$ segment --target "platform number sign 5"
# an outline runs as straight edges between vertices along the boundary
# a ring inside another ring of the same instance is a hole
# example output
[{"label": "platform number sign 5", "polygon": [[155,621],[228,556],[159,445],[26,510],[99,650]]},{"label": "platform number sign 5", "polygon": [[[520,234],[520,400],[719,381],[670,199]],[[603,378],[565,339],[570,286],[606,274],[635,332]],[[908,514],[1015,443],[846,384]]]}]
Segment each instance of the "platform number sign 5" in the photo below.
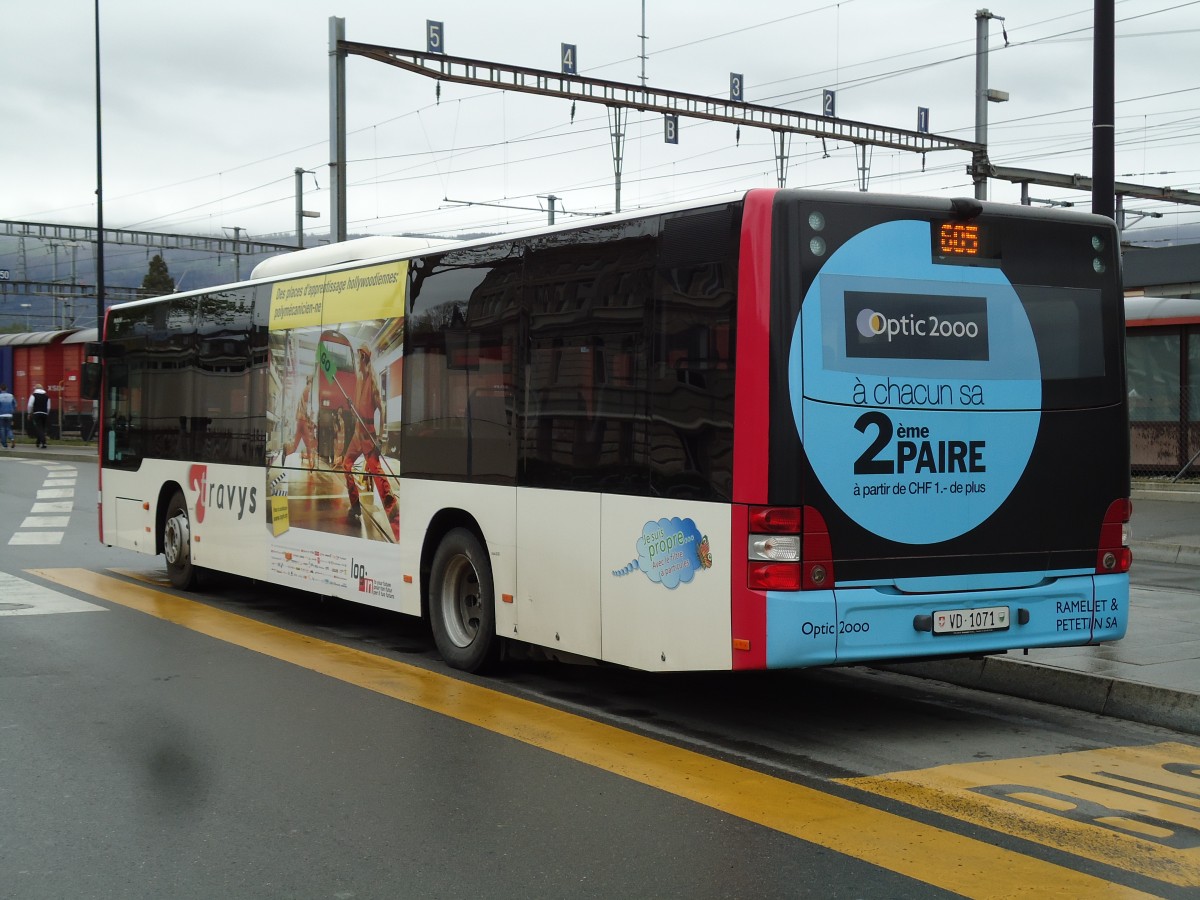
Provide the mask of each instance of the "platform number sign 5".
[{"label": "platform number sign 5", "polygon": [[822,99],[822,115],[832,118],[836,116],[836,92],[832,90],[824,89]]},{"label": "platform number sign 5", "polygon": [[427,20],[426,24],[427,28],[427,52],[433,54],[444,54],[444,23],[440,21]]},{"label": "platform number sign 5", "polygon": [[577,45],[564,43],[561,43],[561,68],[562,74],[571,75],[577,75]]}]

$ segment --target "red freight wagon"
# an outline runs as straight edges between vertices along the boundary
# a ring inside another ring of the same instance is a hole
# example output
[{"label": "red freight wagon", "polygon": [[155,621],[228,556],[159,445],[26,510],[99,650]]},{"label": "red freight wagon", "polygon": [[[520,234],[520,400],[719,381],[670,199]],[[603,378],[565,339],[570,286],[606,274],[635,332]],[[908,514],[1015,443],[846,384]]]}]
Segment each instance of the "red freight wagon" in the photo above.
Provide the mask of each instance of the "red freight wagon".
[{"label": "red freight wagon", "polygon": [[54,437],[64,432],[79,431],[84,424],[91,425],[92,401],[80,401],[79,379],[86,342],[97,340],[97,329],[73,330],[30,332],[0,335],[0,343],[11,356],[11,389],[17,400],[19,412],[23,412],[28,398],[35,384],[42,384],[52,398],[51,433]]}]

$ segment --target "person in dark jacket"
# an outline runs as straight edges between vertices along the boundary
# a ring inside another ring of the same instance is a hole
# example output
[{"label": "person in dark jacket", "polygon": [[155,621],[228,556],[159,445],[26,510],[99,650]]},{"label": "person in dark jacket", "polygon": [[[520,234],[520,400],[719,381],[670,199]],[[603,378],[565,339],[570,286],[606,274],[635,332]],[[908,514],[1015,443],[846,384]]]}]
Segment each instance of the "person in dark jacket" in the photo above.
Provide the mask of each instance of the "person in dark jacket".
[{"label": "person in dark jacket", "polygon": [[47,423],[51,407],[50,397],[41,384],[37,382],[27,402],[27,413],[31,416],[37,448],[46,448]]}]

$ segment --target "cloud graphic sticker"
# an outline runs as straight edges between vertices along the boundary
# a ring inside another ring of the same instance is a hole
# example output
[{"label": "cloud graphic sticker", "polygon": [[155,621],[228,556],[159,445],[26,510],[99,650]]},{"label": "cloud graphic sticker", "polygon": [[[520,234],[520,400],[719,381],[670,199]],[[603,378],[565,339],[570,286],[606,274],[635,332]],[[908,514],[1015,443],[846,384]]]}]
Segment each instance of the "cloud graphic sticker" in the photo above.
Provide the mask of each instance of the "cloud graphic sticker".
[{"label": "cloud graphic sticker", "polygon": [[707,536],[702,536],[691,519],[664,518],[646,523],[636,545],[638,557],[622,568],[613,572],[613,576],[625,576],[639,569],[653,581],[671,589],[691,581],[696,571],[712,567],[712,559]]}]

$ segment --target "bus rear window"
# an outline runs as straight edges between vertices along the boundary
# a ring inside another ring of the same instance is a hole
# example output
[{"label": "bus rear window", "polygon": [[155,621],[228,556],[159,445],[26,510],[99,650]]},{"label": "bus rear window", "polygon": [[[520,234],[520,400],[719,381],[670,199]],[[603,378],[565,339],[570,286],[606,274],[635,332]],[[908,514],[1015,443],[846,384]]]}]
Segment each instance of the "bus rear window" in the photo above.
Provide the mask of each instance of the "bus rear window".
[{"label": "bus rear window", "polygon": [[[1044,390],[1043,403],[1045,408],[1070,408],[1102,405],[1118,401],[1120,396],[1117,328],[1118,322],[1107,321],[1100,291],[1093,289],[1022,285],[1015,285],[1032,327],[1038,351]],[[1115,319],[1114,311],[1109,309],[1107,318]]]}]

